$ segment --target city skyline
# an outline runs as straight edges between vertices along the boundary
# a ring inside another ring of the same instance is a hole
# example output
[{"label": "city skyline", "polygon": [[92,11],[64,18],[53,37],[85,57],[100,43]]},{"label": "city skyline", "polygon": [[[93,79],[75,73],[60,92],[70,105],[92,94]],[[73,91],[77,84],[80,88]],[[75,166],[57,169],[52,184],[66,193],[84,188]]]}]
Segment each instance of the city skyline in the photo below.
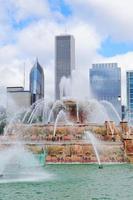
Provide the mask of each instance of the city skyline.
[{"label": "city skyline", "polygon": [[[1,23],[0,27],[2,31],[0,35],[0,82],[8,86],[13,86],[22,85],[23,79],[23,73],[24,63],[25,63],[27,76],[28,76],[36,56],[38,56],[46,74],[46,96],[49,97],[54,96],[54,37],[59,34],[66,33],[74,35],[76,42],[76,67],[83,72],[82,80],[86,73],[91,64],[95,62],[117,62],[122,69],[122,88],[123,97],[126,97],[126,75],[125,71],[131,69],[133,64],[133,54],[132,50],[133,45],[132,36],[132,30],[131,26],[133,17],[130,0],[121,2],[122,1],[108,1],[102,0],[100,3],[95,0],[89,0],[83,3],[81,0],[75,1],[70,1],[68,0],[56,2],[52,0],[34,0],[30,1],[2,0],[1,5],[0,19]],[[79,12],[82,7],[83,13]],[[93,11],[90,15],[88,11]],[[115,9],[116,13],[111,11]],[[130,14],[127,15],[127,10]],[[85,81],[84,85],[86,85]]]}]

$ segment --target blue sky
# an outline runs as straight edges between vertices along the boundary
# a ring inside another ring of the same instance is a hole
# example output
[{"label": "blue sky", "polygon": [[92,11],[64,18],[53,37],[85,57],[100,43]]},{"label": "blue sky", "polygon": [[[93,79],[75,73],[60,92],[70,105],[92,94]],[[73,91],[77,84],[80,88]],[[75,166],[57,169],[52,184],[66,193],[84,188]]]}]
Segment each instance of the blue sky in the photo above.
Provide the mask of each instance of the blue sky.
[{"label": "blue sky", "polygon": [[111,37],[109,37],[103,41],[99,50],[98,51],[100,54],[106,57],[111,57],[117,55],[124,54],[128,52],[133,51],[133,43],[131,42],[116,42],[111,39]]},{"label": "blue sky", "polygon": [[56,10],[60,12],[65,16],[68,16],[72,14],[72,12],[71,8],[65,1],[61,0],[56,0],[58,1],[53,0],[49,0],[50,5],[51,9],[56,11]]}]

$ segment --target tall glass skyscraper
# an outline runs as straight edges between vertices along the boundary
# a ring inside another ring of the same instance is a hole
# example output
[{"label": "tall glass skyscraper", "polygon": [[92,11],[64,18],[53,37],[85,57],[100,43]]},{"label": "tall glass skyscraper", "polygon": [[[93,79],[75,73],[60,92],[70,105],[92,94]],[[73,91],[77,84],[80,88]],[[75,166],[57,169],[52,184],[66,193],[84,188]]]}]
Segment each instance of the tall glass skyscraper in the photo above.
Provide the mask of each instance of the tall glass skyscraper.
[{"label": "tall glass skyscraper", "polygon": [[59,86],[61,79],[63,76],[67,78],[70,77],[71,77],[72,70],[75,69],[75,40],[73,36],[71,35],[59,35],[61,36],[56,36],[55,45],[55,99],[60,99],[60,90]]},{"label": "tall glass skyscraper", "polygon": [[36,61],[32,69],[31,68],[30,77],[30,83],[31,99],[31,104],[32,104],[39,99],[43,98],[44,96],[44,74],[43,69],[39,63],[37,58]]},{"label": "tall glass skyscraper", "polygon": [[130,119],[132,123],[133,121],[133,71],[127,71],[126,75],[127,87],[127,101],[128,113],[129,121]]},{"label": "tall glass skyscraper", "polygon": [[120,114],[121,101],[120,101],[119,97],[121,97],[121,69],[119,68],[118,67],[117,63],[97,63],[99,64],[94,64],[92,65],[92,69],[90,69],[90,83],[93,95],[98,100],[105,100],[111,102]]}]

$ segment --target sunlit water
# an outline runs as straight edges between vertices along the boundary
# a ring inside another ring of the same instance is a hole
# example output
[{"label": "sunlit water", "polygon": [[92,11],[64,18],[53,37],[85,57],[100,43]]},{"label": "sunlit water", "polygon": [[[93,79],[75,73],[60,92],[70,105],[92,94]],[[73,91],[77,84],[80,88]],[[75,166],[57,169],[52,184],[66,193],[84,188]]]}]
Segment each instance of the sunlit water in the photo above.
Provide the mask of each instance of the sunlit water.
[{"label": "sunlit water", "polygon": [[98,165],[46,165],[45,170],[52,174],[54,174],[53,178],[37,181],[32,180],[28,182],[24,181],[25,182],[18,182],[0,183],[0,200],[60,200],[65,200],[69,199],[74,200],[133,200],[133,165],[127,165],[123,164],[121,165],[107,165],[102,169],[98,169]]}]

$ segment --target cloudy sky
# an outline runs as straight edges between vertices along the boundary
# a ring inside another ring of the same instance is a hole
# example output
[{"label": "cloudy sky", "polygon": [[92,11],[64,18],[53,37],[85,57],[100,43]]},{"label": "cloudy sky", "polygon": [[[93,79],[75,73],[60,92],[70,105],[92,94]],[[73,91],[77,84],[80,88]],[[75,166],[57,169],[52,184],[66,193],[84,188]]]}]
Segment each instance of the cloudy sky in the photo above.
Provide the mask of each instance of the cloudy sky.
[{"label": "cloudy sky", "polygon": [[26,89],[28,89],[28,80],[29,72],[37,56],[44,69],[46,82],[45,90],[46,88],[46,96],[52,98],[54,94],[54,39],[55,35],[67,33],[74,35],[76,43],[76,66],[79,71],[82,72],[80,76],[81,80],[85,80],[83,84],[88,84],[88,71],[92,63],[99,62],[117,62],[122,69],[122,96],[125,100],[125,71],[128,69],[132,69],[133,63],[133,14],[132,10],[133,4],[133,0],[64,0],[0,0],[0,84],[8,86],[22,86],[24,81],[24,65],[26,70]]}]

